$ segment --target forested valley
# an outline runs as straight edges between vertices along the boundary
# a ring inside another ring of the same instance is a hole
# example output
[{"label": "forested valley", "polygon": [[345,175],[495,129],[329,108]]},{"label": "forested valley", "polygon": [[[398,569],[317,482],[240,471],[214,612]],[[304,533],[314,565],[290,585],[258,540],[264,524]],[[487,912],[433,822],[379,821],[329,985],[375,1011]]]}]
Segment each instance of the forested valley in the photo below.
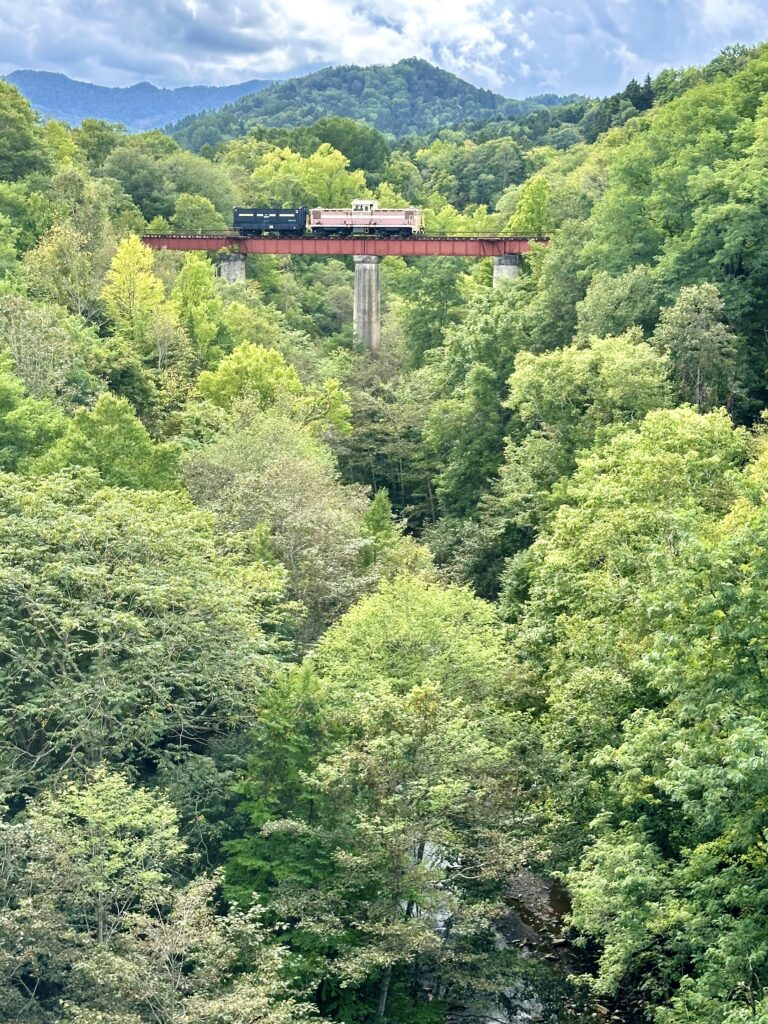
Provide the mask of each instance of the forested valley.
[{"label": "forested valley", "polygon": [[[41,122],[13,86],[0,82],[0,824],[0,1020],[38,1024],[433,1024],[590,1021],[719,1024],[768,1021],[768,434],[768,47],[728,49],[707,67],[665,72],[616,96],[399,138],[331,113],[308,125],[257,125],[190,150],[160,130],[131,135],[106,122]],[[224,231],[236,205],[346,205],[359,196],[423,208],[428,231],[542,236],[517,278],[492,288],[490,260],[383,260],[383,350],[375,359],[352,340],[352,260],[249,255],[246,283],[225,285],[207,254],[150,251],[142,233]],[[547,882],[560,907],[548,934],[532,937],[525,893]]]}]

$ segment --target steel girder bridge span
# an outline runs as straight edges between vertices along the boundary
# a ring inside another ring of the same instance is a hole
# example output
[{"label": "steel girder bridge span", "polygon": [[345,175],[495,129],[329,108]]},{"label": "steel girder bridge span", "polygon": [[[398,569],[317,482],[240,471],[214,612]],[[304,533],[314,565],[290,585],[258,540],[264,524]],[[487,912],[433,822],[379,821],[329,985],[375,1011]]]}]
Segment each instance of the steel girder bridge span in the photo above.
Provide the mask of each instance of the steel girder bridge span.
[{"label": "steel girder bridge span", "polygon": [[375,354],[379,349],[381,337],[380,306],[380,261],[383,256],[417,257],[429,256],[473,258],[492,257],[494,261],[493,285],[518,276],[521,257],[530,251],[531,243],[546,244],[547,238],[496,236],[463,237],[459,236],[415,236],[407,238],[342,237],[338,238],[306,236],[296,237],[245,236],[230,234],[152,234],[143,236],[142,242],[151,248],[181,251],[203,251],[219,253],[218,275],[233,284],[245,280],[245,260],[247,255],[353,256],[355,265],[354,332],[357,340]]}]

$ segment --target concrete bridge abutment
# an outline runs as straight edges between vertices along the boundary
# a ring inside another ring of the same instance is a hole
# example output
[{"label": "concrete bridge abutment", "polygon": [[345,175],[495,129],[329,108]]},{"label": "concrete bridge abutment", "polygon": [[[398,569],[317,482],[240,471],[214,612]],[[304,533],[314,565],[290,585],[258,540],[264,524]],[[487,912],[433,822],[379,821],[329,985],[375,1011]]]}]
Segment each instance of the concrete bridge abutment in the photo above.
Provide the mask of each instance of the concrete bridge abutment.
[{"label": "concrete bridge abutment", "polygon": [[246,255],[242,253],[224,253],[219,258],[216,270],[217,275],[229,284],[244,283],[246,279]]},{"label": "concrete bridge abutment", "polygon": [[515,254],[507,254],[493,257],[493,287],[496,288],[503,282],[515,279],[519,275],[520,271],[521,257]]}]

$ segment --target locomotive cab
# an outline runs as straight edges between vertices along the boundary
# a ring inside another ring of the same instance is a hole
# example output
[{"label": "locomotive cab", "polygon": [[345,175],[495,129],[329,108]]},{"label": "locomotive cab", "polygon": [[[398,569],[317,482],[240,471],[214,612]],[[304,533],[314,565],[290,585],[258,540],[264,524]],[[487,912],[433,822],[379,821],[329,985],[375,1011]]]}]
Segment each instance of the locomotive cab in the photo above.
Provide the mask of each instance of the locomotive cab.
[{"label": "locomotive cab", "polygon": [[352,200],[351,209],[352,213],[351,222],[352,235],[367,235],[371,233],[375,230],[377,226],[375,217],[379,208],[377,201],[369,199],[357,199]]}]

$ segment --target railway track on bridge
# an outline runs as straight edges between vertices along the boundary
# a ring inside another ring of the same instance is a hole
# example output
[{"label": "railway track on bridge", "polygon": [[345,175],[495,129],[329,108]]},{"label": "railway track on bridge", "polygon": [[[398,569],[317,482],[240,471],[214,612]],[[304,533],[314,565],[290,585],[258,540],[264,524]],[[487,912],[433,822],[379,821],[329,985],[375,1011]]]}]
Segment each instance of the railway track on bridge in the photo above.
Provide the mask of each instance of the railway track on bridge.
[{"label": "railway track on bridge", "polygon": [[460,236],[415,235],[407,238],[388,238],[369,236],[340,237],[336,238],[307,235],[295,237],[247,236],[230,233],[209,234],[146,234],[141,240],[150,248],[183,251],[203,251],[216,252],[224,250],[245,255],[261,254],[323,256],[444,256],[475,258],[525,254],[530,251],[532,244],[547,244],[548,239],[517,236],[485,235],[481,236]]}]

